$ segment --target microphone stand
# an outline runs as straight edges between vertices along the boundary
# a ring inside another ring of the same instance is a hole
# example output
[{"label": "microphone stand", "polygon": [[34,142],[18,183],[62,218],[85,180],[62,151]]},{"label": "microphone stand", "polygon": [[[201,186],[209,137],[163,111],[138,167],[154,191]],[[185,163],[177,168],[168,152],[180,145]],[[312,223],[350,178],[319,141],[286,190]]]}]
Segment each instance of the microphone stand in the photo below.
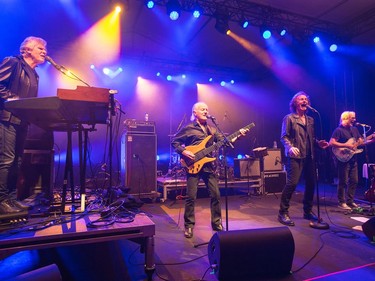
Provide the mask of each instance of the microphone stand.
[{"label": "microphone stand", "polygon": [[228,186],[227,167],[227,161],[226,150],[225,146],[228,145],[232,148],[234,148],[233,144],[229,141],[219,126],[219,124],[217,123],[215,118],[211,118],[212,121],[215,126],[219,132],[223,135],[225,143],[224,142],[223,150],[224,174],[225,200],[225,204],[226,224],[226,231],[230,230],[229,229],[228,210]]},{"label": "microphone stand", "polygon": [[[316,221],[310,221],[309,227],[316,229],[321,229],[321,230],[325,229],[329,229],[329,224],[323,221],[320,215],[320,204],[319,189],[319,185],[318,181],[319,177],[319,172],[318,165],[316,160],[314,160],[313,163],[315,165],[315,169],[316,175],[315,173],[316,189],[317,202],[318,220]],[[315,109],[311,111],[315,112],[318,116],[319,117],[320,131],[320,136],[322,136],[322,128],[321,123],[322,125],[320,113],[316,110]]]}]

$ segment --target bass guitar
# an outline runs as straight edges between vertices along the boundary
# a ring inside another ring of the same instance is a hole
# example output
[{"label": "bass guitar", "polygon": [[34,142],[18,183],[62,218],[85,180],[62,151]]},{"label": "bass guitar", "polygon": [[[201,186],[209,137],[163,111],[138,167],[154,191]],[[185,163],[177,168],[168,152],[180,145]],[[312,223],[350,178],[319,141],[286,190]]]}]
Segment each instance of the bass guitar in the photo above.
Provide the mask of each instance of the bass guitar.
[{"label": "bass guitar", "polygon": [[[356,154],[363,152],[363,149],[360,149],[356,148],[355,150],[344,147],[332,147],[332,151],[333,153],[339,161],[343,162],[347,162]],[[349,145],[350,144],[355,144],[356,142],[355,138],[350,138],[345,144]]]},{"label": "bass guitar", "polygon": [[[192,174],[196,174],[203,168],[204,164],[215,161],[217,159],[214,157],[207,157],[207,155],[214,151],[218,149],[225,144],[225,140],[222,140],[208,147],[206,147],[207,142],[213,137],[208,135],[199,145],[186,146],[185,149],[195,154],[195,159],[191,159],[183,155],[182,154],[180,162],[182,166],[186,169],[188,173]],[[229,140],[231,140],[241,135],[240,129],[226,138]],[[256,125],[252,123],[242,128],[244,130],[249,130]]]}]

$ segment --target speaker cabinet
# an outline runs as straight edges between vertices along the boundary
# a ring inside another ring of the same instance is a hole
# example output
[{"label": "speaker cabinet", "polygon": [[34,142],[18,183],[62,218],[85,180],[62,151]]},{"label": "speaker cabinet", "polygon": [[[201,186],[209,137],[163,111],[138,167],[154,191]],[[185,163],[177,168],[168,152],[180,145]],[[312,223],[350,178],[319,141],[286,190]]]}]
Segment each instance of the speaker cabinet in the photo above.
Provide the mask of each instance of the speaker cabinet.
[{"label": "speaker cabinet", "polygon": [[267,151],[268,153],[269,154],[264,157],[264,170],[265,172],[270,171],[279,171],[283,170],[282,164],[281,151],[280,149],[276,148],[268,148]]},{"label": "speaker cabinet", "polygon": [[157,173],[156,175],[157,167],[156,159],[157,143],[157,138],[155,134],[138,134],[128,133],[123,135],[121,151],[122,161],[121,168],[123,177],[123,184],[129,189],[129,194],[146,194],[152,192],[156,192],[157,188]]},{"label": "speaker cabinet", "polygon": [[34,194],[40,193],[44,193],[46,197],[52,200],[53,187],[54,175],[54,150],[37,150],[25,149],[23,156],[20,170],[17,183],[17,195],[18,199],[22,200]]},{"label": "speaker cabinet", "polygon": [[246,159],[234,159],[234,177],[238,179],[243,178],[260,177],[261,173],[260,172],[260,163],[259,159],[254,159],[248,158]]},{"label": "speaker cabinet", "polygon": [[375,217],[374,217],[370,219],[363,224],[362,227],[364,233],[368,238],[369,239],[373,242],[375,242]]},{"label": "speaker cabinet", "polygon": [[248,280],[257,278],[272,277],[280,276],[289,274],[292,266],[295,247],[293,236],[287,226],[270,228],[242,230],[216,232],[209,241],[208,250],[208,258],[218,280],[224,281],[241,280]]},{"label": "speaker cabinet", "polygon": [[264,172],[264,184],[265,192],[268,193],[277,193],[282,192],[283,189],[286,183],[286,172],[284,171],[280,171],[278,172]]}]

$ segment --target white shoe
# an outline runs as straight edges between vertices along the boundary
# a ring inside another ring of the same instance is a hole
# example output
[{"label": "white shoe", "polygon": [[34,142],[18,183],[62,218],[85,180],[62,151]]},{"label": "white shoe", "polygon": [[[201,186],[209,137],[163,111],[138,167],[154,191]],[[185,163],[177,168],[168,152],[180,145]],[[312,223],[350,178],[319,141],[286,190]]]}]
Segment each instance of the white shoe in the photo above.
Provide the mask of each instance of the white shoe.
[{"label": "white shoe", "polygon": [[354,203],[347,204],[350,208],[354,209],[359,207],[356,203],[352,202]]},{"label": "white shoe", "polygon": [[351,210],[351,208],[345,203],[339,203],[338,207],[345,210]]}]

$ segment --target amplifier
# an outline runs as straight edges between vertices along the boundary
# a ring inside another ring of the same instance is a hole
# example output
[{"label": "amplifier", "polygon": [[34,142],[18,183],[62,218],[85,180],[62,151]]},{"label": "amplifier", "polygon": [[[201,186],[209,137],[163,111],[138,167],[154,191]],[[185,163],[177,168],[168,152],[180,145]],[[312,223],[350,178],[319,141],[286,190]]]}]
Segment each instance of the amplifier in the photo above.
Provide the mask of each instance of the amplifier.
[{"label": "amplifier", "polygon": [[245,158],[247,159],[236,159],[238,158],[234,159],[234,174],[235,178],[239,179],[242,178],[248,178],[259,177],[261,176],[260,163],[259,159]]},{"label": "amplifier", "polygon": [[142,134],[155,134],[156,130],[155,129],[155,122],[153,121],[145,121],[133,119],[127,119],[124,121],[125,129],[128,134],[133,132],[137,134],[141,133]]},{"label": "amplifier", "polygon": [[283,170],[282,163],[281,149],[277,148],[268,148],[267,151],[268,153],[269,154],[264,157],[264,170],[265,172],[272,171],[281,171]]},{"label": "amplifier", "polygon": [[286,183],[286,172],[284,171],[280,171],[278,172],[264,172],[264,184],[265,192],[268,193],[277,193],[282,192],[283,189]]}]

